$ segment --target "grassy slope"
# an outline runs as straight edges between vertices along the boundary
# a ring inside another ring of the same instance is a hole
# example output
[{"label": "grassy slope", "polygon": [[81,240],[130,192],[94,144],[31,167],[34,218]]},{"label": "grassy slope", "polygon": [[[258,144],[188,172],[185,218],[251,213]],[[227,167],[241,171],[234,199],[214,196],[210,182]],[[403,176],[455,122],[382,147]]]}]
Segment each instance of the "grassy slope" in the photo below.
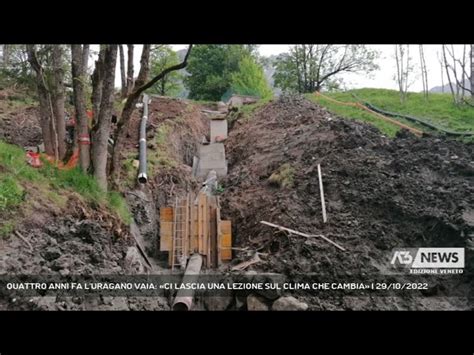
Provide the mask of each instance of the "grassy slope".
[{"label": "grassy slope", "polygon": [[14,217],[6,220],[2,217],[2,213],[7,215],[18,208],[28,208],[28,200],[32,196],[37,199],[44,199],[60,207],[65,207],[67,198],[69,192],[76,192],[87,202],[103,206],[117,215],[127,224],[132,220],[125,202],[121,195],[115,192],[104,193],[91,176],[84,174],[79,169],[65,170],[59,170],[46,162],[42,168],[36,169],[29,166],[26,162],[24,150],[16,146],[0,141],[0,235],[8,234],[13,230],[16,221]]},{"label": "grassy slope", "polygon": [[[335,93],[328,93],[327,96],[343,102],[356,102],[360,100],[368,102],[384,110],[410,115],[421,118],[436,125],[450,130],[459,131],[474,131],[474,108],[464,105],[458,107],[454,105],[450,94],[430,94],[426,101],[421,93],[408,93],[408,100],[403,104],[400,101],[399,93],[393,90],[379,89],[358,89],[345,92]],[[329,110],[343,117],[356,119],[368,122],[373,124],[386,134],[393,136],[399,128],[394,125],[376,118],[372,115],[358,108],[342,106],[311,94],[307,94],[307,98],[324,106]],[[419,126],[404,120],[399,121],[414,127],[426,130],[423,126]],[[353,92],[357,97],[356,99],[352,94]]]}]

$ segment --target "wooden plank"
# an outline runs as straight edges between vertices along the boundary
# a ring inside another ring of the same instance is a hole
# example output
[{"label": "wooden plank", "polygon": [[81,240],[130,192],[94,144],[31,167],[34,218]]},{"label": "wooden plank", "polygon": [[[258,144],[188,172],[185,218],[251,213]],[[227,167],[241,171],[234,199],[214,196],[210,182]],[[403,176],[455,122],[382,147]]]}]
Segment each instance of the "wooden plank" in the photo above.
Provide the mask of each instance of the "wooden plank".
[{"label": "wooden plank", "polygon": [[198,199],[199,203],[198,218],[199,233],[198,246],[198,250],[201,255],[207,255],[207,196],[203,193],[199,193],[199,197]]},{"label": "wooden plank", "polygon": [[319,235],[309,234],[304,233],[278,225],[269,222],[263,221],[259,222],[261,223],[275,228],[286,231],[290,233],[302,236],[308,238],[315,237],[319,237],[323,239],[332,244],[338,248],[343,251],[347,250],[323,235]]},{"label": "wooden plank", "polygon": [[216,213],[217,207],[216,209],[215,204],[212,204],[214,205],[210,207],[210,211],[209,226],[210,226],[209,233],[209,256],[208,256],[210,263],[211,267],[217,267],[218,264],[217,259],[217,251],[218,247],[217,238],[217,232]]},{"label": "wooden plank", "polygon": [[160,251],[170,251],[172,247],[173,225],[173,207],[161,207],[160,210]]},{"label": "wooden plank", "polygon": [[192,229],[192,233],[191,248],[193,251],[195,253],[199,251],[199,241],[198,243],[199,237],[198,216],[198,206],[193,204],[191,208],[192,212],[193,225]]},{"label": "wooden plank", "polygon": [[222,236],[221,227],[221,223],[220,206],[219,199],[217,196],[216,220],[216,225],[217,245],[217,265],[218,267],[221,263],[221,238],[222,240],[221,234]]},{"label": "wooden plank", "polygon": [[220,240],[220,260],[223,261],[228,261],[232,259],[232,242],[231,221],[227,220],[221,220],[220,223],[220,229],[221,233]]}]

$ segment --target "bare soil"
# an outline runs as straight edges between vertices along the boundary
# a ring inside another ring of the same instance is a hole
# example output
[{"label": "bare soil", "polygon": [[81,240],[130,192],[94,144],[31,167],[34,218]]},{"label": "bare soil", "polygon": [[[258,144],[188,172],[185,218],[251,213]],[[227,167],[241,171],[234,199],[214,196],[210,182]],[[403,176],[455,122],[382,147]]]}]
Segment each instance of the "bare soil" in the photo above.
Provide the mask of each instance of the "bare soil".
[{"label": "bare soil", "polygon": [[[474,145],[440,137],[417,137],[403,130],[394,139],[385,138],[376,128],[369,125],[336,117],[317,105],[297,96],[284,96],[260,109],[249,120],[236,122],[226,143],[230,171],[224,183],[225,190],[222,196],[223,215],[232,220],[235,247],[248,247],[268,254],[264,261],[251,266],[248,270],[280,273],[295,281],[302,275],[312,273],[335,278],[350,275],[366,277],[383,274],[388,269],[392,247],[468,247],[474,236],[474,226],[471,219],[474,203]],[[421,294],[399,298],[377,297],[362,301],[356,298],[336,297],[330,300],[321,300],[301,292],[300,296],[314,309],[464,309],[473,307],[472,298],[459,300],[449,296],[454,287],[464,289],[466,296],[473,287],[472,273],[474,265],[472,251],[466,250],[466,275],[456,285],[435,281],[440,284],[429,301]],[[344,253],[320,238],[308,239],[291,236],[261,224],[263,220],[311,234],[322,234],[346,248]],[[268,179],[285,164],[290,164],[293,174],[290,186],[280,187]],[[321,163],[328,219],[327,223],[323,223],[318,178],[317,165]],[[246,259],[237,252],[235,263]]]}]

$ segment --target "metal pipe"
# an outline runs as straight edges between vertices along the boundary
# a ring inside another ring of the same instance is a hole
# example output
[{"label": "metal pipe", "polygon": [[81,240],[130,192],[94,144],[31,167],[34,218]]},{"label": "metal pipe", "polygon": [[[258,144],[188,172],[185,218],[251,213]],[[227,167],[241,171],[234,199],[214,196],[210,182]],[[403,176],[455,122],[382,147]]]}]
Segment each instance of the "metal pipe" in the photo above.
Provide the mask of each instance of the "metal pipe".
[{"label": "metal pipe", "polygon": [[[203,262],[201,254],[195,253],[190,258],[183,277],[182,283],[193,283],[197,282]],[[190,290],[180,289],[177,294],[172,306],[173,311],[187,311],[191,309],[193,301],[194,295],[194,291]]]},{"label": "metal pipe", "polygon": [[139,166],[138,181],[143,184],[147,182],[148,178],[146,173],[147,169],[146,148],[147,148],[146,135],[146,125],[148,117],[148,99],[149,101],[148,95],[144,94],[143,97],[143,115],[140,124],[139,152]]}]

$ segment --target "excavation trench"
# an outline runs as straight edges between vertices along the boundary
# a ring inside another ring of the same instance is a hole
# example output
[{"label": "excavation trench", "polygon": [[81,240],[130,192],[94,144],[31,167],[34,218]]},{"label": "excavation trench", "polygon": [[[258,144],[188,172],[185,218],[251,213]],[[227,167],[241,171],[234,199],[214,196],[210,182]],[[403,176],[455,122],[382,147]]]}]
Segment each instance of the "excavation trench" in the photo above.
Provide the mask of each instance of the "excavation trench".
[{"label": "excavation trench", "polygon": [[[353,281],[387,276],[392,249],[402,247],[470,247],[474,234],[472,212],[474,184],[473,146],[447,138],[421,137],[402,131],[393,139],[385,138],[374,126],[338,118],[320,107],[298,96],[284,96],[260,108],[248,118],[233,120],[225,146],[229,174],[218,181],[222,188],[221,211],[223,217],[232,220],[233,261],[219,270],[223,279],[238,280],[239,275],[261,277],[268,273],[296,282],[309,274],[336,279],[351,276]],[[471,278],[455,278],[447,281],[435,281],[429,295],[418,291],[408,294],[362,297],[346,296],[345,292],[334,292],[328,297],[317,297],[303,290],[280,293],[251,292],[241,293],[230,292],[217,298],[197,292],[193,309],[221,310],[226,309],[302,309],[319,310],[344,309],[466,309],[472,306],[472,299],[465,296],[473,286]],[[191,166],[203,136],[208,135],[208,118],[195,110],[195,115],[168,132],[173,142],[172,151],[179,163],[171,168],[159,169],[149,186],[151,199],[150,211],[157,211],[160,206],[170,205],[174,196],[200,189],[200,180],[193,178]],[[322,234],[347,249],[342,251],[321,239],[310,240],[293,236],[261,224],[262,220],[310,234]],[[166,256],[156,252],[158,220],[156,213],[149,214],[155,221],[150,231],[151,245],[149,251],[163,270],[167,269]],[[323,223],[317,164],[321,165],[328,219]],[[473,271],[472,255],[466,254],[466,274]],[[243,270],[229,272],[230,268],[249,261]],[[450,297],[454,288],[459,289],[461,297]],[[151,223],[144,221],[142,229]]]}]

